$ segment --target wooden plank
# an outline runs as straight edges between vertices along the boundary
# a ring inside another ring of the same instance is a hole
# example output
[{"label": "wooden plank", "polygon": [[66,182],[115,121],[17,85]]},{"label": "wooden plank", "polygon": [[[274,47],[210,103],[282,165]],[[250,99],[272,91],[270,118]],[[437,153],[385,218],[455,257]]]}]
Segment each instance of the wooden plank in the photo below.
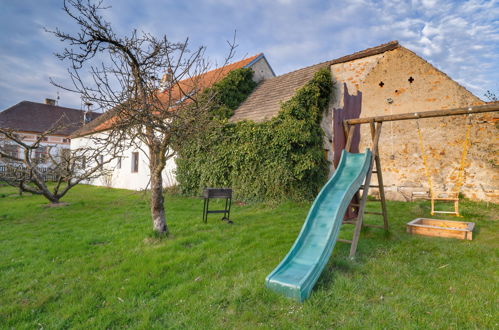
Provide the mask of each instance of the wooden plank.
[{"label": "wooden plank", "polygon": [[383,212],[379,212],[365,211],[364,214],[368,214],[379,215],[383,215]]},{"label": "wooden plank", "polygon": [[351,240],[341,239],[337,239],[338,242],[342,242],[351,244],[353,242]]},{"label": "wooden plank", "polygon": [[373,121],[377,123],[382,122],[391,121],[410,120],[420,118],[432,118],[437,117],[452,116],[472,114],[499,111],[499,103],[490,104],[477,106],[458,108],[442,110],[426,111],[413,113],[409,113],[390,115],[361,118],[351,119],[346,120],[346,123],[350,125],[363,124],[367,124]]},{"label": "wooden plank", "polygon": [[364,222],[363,226],[365,227],[369,227],[376,228],[384,229],[384,226],[380,225],[370,224],[365,224]]},{"label": "wooden plank", "polygon": [[375,139],[375,134],[376,130],[374,120],[372,120],[369,122],[370,126],[371,138],[373,142]]},{"label": "wooden plank", "polygon": [[449,228],[462,229],[467,229],[469,225],[469,223],[467,222],[455,221],[446,220],[434,219],[423,218],[416,224],[427,225],[432,226]]},{"label": "wooden plank", "polygon": [[358,222],[355,220],[345,220],[341,223],[344,224],[355,224]]},{"label": "wooden plank", "polygon": [[[374,163],[374,152],[371,161],[369,170],[365,180],[364,186],[368,188],[363,190],[362,196],[360,200],[360,206],[358,211],[358,215],[355,228],[354,230],[354,234],[352,239],[352,243],[349,256],[350,258],[354,258],[356,251],[361,230],[362,229],[364,212],[367,200],[368,192],[371,180],[372,175],[372,171]],[[375,135],[379,138],[379,134]]]},{"label": "wooden plank", "polygon": [[455,229],[438,228],[434,228],[418,226],[408,226],[407,231],[412,234],[427,236],[440,237],[451,238],[455,238],[465,240],[472,240],[472,232],[455,230]]},{"label": "wooden plank", "polygon": [[455,238],[466,240],[472,240],[472,234],[475,224],[471,222],[465,222],[435,219],[421,218],[417,218],[407,224],[407,232],[411,234],[415,234],[427,236]]},{"label": "wooden plank", "polygon": [[350,152],[351,146],[353,139],[353,135],[355,130],[355,126],[350,126],[349,124],[348,129],[348,135],[346,143],[345,150],[348,152]]},{"label": "wooden plank", "polygon": [[343,129],[345,141],[345,144],[348,139],[349,125],[345,122],[347,121],[343,121]]},{"label": "wooden plank", "polygon": [[376,133],[377,137],[375,137],[375,161],[377,178],[379,189],[381,206],[383,215],[384,229],[387,230],[389,229],[388,218],[384,186],[380,159],[379,154],[379,140],[382,128],[382,122],[376,123]]}]

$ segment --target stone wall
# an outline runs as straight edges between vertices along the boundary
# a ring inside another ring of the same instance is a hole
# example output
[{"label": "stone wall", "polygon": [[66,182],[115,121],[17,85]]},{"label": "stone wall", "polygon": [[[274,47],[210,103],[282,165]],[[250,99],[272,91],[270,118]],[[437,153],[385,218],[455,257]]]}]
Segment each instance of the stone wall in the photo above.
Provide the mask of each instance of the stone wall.
[{"label": "stone wall", "polygon": [[[365,117],[463,107],[484,104],[481,100],[411,51],[402,47],[385,53],[363,59],[335,65],[331,67],[334,78],[346,84],[351,94],[361,91],[363,95],[361,117]],[[384,122],[380,143],[381,158],[387,198],[399,200],[410,200],[413,192],[427,192],[429,187],[425,174],[417,132],[416,120]],[[461,191],[465,196],[475,200],[498,201],[499,187],[498,131],[493,120],[494,114],[472,115],[471,143],[465,166],[465,183]],[[465,136],[466,116],[426,119],[418,121],[422,132],[430,170],[435,191],[450,191],[455,184]],[[370,135],[368,125],[363,125],[361,132],[360,151],[370,146]],[[331,107],[337,108],[342,106],[342,101],[340,97]],[[336,93],[342,93],[342,88]]]}]

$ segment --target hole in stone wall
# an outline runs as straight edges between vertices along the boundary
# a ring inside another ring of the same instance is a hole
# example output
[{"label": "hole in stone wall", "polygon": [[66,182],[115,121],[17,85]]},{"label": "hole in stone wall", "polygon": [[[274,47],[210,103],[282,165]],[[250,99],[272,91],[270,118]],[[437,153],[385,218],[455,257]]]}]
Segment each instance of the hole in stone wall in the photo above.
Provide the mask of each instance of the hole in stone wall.
[{"label": "hole in stone wall", "polygon": [[410,84],[411,82],[411,85],[414,80],[414,79],[411,75],[411,78],[410,76],[408,80],[409,82]]},{"label": "hole in stone wall", "polygon": [[384,84],[382,80],[379,84],[380,87],[383,87],[384,85]]}]

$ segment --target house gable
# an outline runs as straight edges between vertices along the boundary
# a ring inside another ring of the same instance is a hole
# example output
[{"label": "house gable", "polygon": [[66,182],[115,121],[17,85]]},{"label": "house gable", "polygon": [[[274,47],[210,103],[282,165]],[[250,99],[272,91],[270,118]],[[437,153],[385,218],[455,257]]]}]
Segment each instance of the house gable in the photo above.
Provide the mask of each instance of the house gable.
[{"label": "house gable", "polygon": [[249,120],[259,122],[268,120],[276,116],[280,110],[281,103],[287,101],[294,95],[295,91],[305,85],[313,76],[318,70],[334,65],[339,65],[348,68],[355,62],[363,63],[370,61],[362,59],[370,58],[400,47],[397,41],[393,41],[388,43],[367,49],[345,56],[332,60],[310,66],[275,77],[262,82],[236,111],[230,121],[235,122],[243,120]]},{"label": "house gable", "polygon": [[418,112],[439,109],[447,109],[484,104],[480,99],[422,58],[406,48],[402,47],[382,55],[357,88],[363,93],[362,117],[390,114],[404,113],[413,111]]},{"label": "house gable", "polygon": [[256,56],[257,57],[243,67],[247,68],[251,68],[254,73],[253,77],[253,81],[259,83],[262,81],[276,76],[273,70],[263,53]]}]

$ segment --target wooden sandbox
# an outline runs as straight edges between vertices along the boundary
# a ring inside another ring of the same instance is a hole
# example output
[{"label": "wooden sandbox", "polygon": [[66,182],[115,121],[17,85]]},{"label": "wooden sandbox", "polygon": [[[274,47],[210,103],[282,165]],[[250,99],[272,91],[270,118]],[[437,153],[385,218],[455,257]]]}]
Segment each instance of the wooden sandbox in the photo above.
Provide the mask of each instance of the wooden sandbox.
[{"label": "wooden sandbox", "polygon": [[468,222],[444,220],[424,218],[416,218],[407,224],[407,233],[428,236],[446,237],[467,240],[472,240],[472,234],[475,224],[472,222]]}]

